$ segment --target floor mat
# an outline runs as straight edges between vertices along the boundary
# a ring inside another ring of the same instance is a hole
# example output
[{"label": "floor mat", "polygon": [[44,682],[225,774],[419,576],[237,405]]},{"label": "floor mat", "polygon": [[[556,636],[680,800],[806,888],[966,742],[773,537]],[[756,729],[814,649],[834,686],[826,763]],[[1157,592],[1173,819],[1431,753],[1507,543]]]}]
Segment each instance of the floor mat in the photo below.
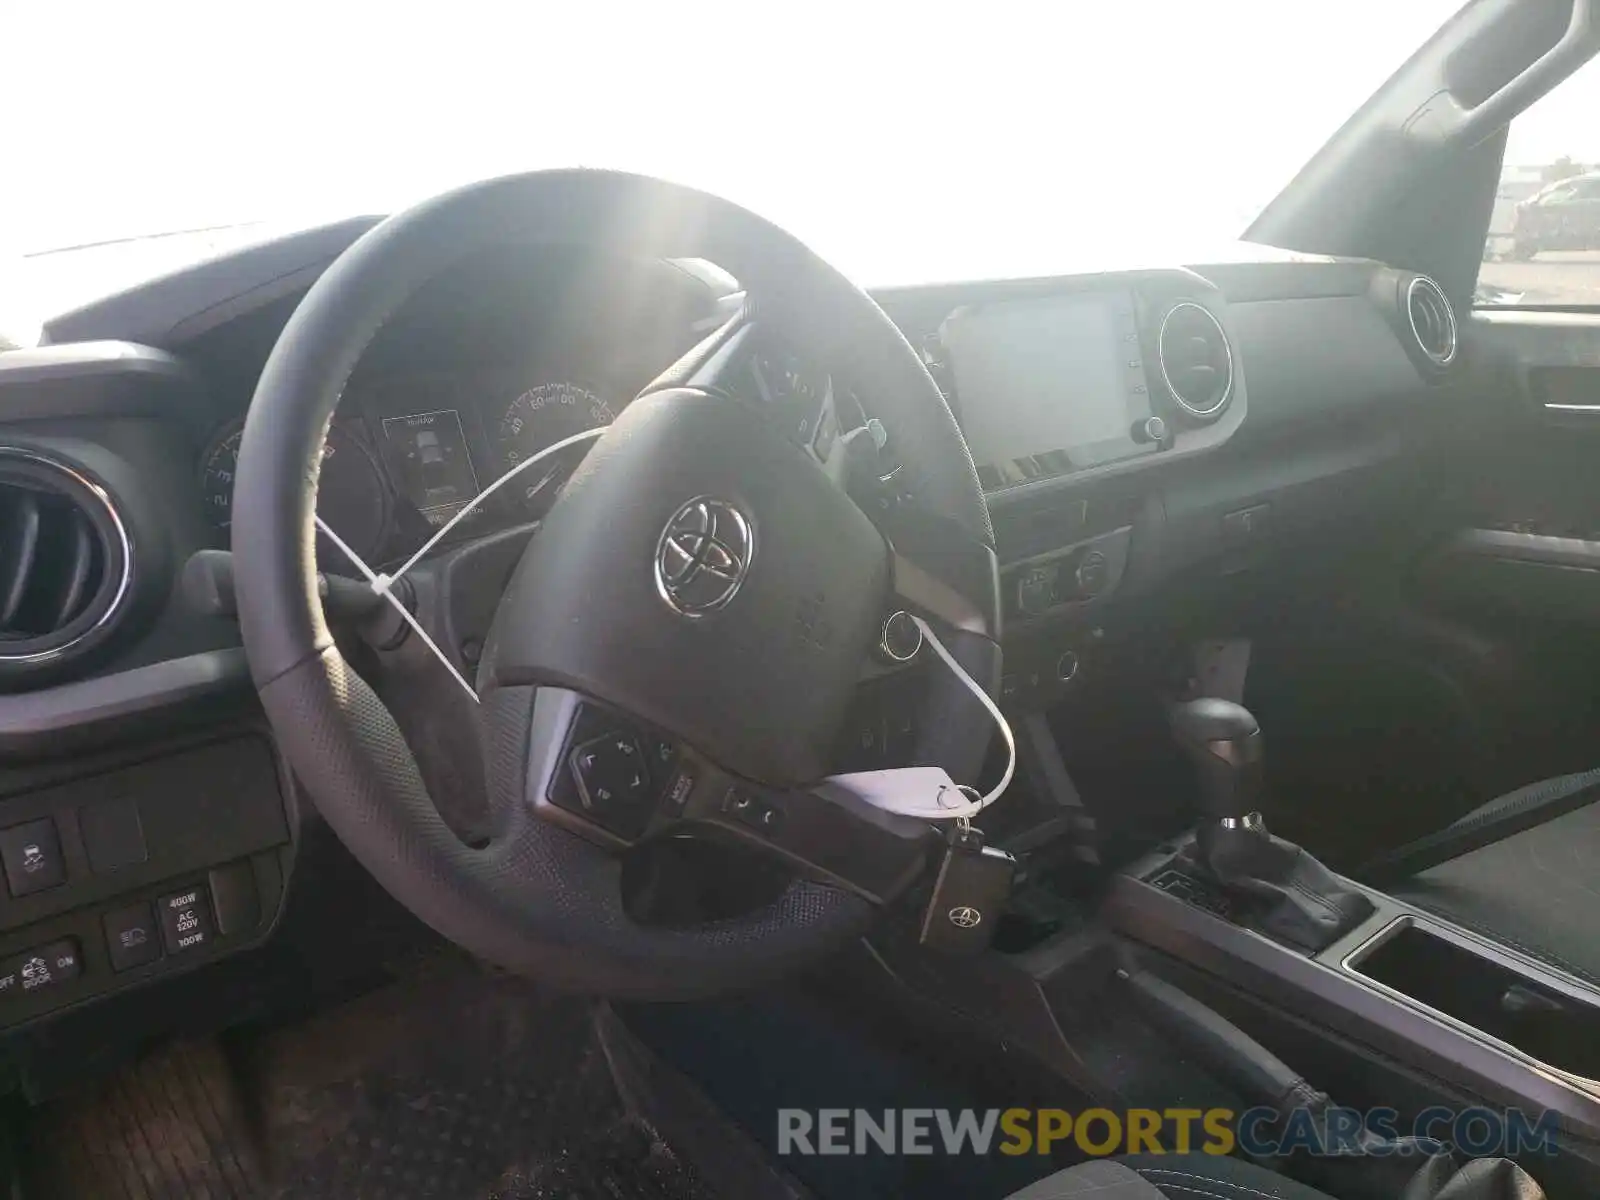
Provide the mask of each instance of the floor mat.
[{"label": "floor mat", "polygon": [[245,1035],[224,1049],[213,1042],[168,1047],[119,1073],[89,1094],[42,1109],[31,1140],[36,1159],[29,1198],[89,1196],[157,1200],[167,1197],[435,1200],[527,1200],[556,1196],[600,1200],[713,1200],[712,1192],[621,1099],[595,1035],[589,1006],[450,958],[426,973],[294,1026]]},{"label": "floor mat", "polygon": [[999,1200],[1051,1173],[1056,1165],[1035,1156],[1006,1156],[996,1148],[987,1154],[886,1154],[869,1147],[865,1153],[841,1155],[782,1155],[777,1136],[780,1110],[863,1110],[876,1116],[886,1111],[1007,1107],[1035,1102],[1037,1096],[1013,1096],[993,1104],[948,1077],[939,1058],[921,1061],[782,989],[685,1005],[624,1005],[618,1012],[641,1041],[692,1080],[780,1166],[816,1195],[835,1200]]}]

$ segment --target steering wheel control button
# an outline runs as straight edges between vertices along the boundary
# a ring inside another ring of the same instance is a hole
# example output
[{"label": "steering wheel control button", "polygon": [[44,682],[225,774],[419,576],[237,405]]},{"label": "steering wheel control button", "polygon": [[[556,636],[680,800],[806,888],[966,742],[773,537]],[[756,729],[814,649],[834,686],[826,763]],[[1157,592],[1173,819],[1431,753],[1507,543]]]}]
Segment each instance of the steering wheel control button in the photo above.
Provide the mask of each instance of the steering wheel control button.
[{"label": "steering wheel control button", "polygon": [[890,663],[905,663],[911,661],[921,650],[924,638],[922,631],[908,612],[900,610],[888,616],[883,624],[877,649],[880,657]]},{"label": "steering wheel control button", "polygon": [[197,886],[181,892],[161,897],[157,902],[157,906],[164,944],[169,954],[177,954],[197,949],[209,944],[216,934],[208,898],[202,888]]},{"label": "steering wheel control button", "polygon": [[14,957],[0,966],[0,996],[32,992],[57,986],[82,975],[83,965],[78,943],[67,937]]},{"label": "steering wheel control button", "polygon": [[1058,682],[1069,683],[1076,677],[1080,668],[1080,660],[1076,651],[1069,649],[1062,652],[1057,661],[1056,668],[1056,677]]},{"label": "steering wheel control button", "polygon": [[702,495],[682,505],[663,530],[656,548],[655,571],[657,590],[670,609],[692,620],[724,607],[735,597],[748,575],[755,551],[754,527],[744,513],[730,501]]},{"label": "steering wheel control button", "polygon": [[646,797],[649,789],[648,772],[643,755],[634,739],[626,733],[611,733],[583,744],[574,753],[574,764],[586,807],[601,811],[631,806]]},{"label": "steering wheel control button", "polygon": [[578,745],[570,754],[570,764],[583,814],[600,826],[622,838],[638,837],[648,822],[654,799],[649,765],[637,739],[630,732],[612,730]]},{"label": "steering wheel control button", "polygon": [[42,818],[0,831],[0,855],[11,896],[20,897],[61,885],[66,881],[66,869],[54,821],[49,818]]},{"label": "steering wheel control button", "polygon": [[153,962],[162,957],[162,936],[149,903],[143,902],[118,909],[103,916],[103,924],[111,965],[115,971],[120,972]]},{"label": "steering wheel control button", "polygon": [[674,778],[677,756],[676,746],[669,739],[653,736],[646,736],[642,740],[650,771],[664,784]]},{"label": "steering wheel control button", "polygon": [[686,769],[680,769],[672,779],[663,794],[663,801],[668,811],[674,816],[682,815],[696,782],[694,774]]},{"label": "steering wheel control button", "polygon": [[741,824],[768,836],[773,836],[780,830],[783,822],[783,812],[778,806],[763,799],[742,788],[732,787],[726,793],[722,807],[723,812]]}]

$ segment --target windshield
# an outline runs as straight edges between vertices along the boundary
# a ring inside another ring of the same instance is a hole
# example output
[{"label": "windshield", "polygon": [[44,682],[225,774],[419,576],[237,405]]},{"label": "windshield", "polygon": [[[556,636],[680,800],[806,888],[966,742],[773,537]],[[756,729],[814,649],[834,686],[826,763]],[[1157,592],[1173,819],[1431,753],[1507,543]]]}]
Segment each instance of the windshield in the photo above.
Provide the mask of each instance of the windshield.
[{"label": "windshield", "polygon": [[[482,176],[560,164],[617,167],[668,177],[726,195],[785,225],[858,281],[870,285],[1192,260],[1233,239],[1329,135],[1458,5],[1460,0],[1350,0],[1334,9],[1266,0],[1170,0],[1131,5],[1010,3],[793,5],[695,4],[439,5],[413,20],[402,7],[286,0],[268,5],[167,4],[93,7],[69,1],[12,6],[3,23],[12,53],[0,81],[10,171],[0,196],[0,311],[20,291],[42,316],[273,232],[357,213],[382,212]],[[185,230],[201,233],[136,244],[119,239]]]}]

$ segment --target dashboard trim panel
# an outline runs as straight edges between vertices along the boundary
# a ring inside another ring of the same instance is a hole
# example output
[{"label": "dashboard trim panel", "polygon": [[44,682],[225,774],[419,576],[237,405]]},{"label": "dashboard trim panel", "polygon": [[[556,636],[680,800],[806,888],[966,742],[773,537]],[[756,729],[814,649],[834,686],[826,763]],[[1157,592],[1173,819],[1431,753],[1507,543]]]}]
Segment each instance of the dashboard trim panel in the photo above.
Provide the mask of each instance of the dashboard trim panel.
[{"label": "dashboard trim panel", "polygon": [[249,668],[242,647],[205,652],[30,692],[0,697],[0,754],[20,754],[60,748],[62,737],[89,735],[133,718],[167,711],[182,705],[250,692]]}]

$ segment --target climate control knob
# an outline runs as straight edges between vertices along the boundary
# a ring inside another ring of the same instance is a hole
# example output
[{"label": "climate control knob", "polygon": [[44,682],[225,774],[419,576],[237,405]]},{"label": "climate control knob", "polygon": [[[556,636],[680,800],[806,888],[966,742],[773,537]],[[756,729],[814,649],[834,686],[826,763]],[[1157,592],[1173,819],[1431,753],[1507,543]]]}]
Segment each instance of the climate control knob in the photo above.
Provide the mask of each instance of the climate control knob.
[{"label": "climate control knob", "polygon": [[1047,567],[1034,567],[1024,572],[1018,577],[1016,586],[1017,606],[1025,615],[1041,615],[1057,604],[1055,571]]},{"label": "climate control knob", "polygon": [[1074,582],[1079,595],[1086,597],[1094,597],[1101,593],[1109,582],[1109,564],[1105,555],[1097,550],[1089,550],[1079,561],[1074,571]]}]

